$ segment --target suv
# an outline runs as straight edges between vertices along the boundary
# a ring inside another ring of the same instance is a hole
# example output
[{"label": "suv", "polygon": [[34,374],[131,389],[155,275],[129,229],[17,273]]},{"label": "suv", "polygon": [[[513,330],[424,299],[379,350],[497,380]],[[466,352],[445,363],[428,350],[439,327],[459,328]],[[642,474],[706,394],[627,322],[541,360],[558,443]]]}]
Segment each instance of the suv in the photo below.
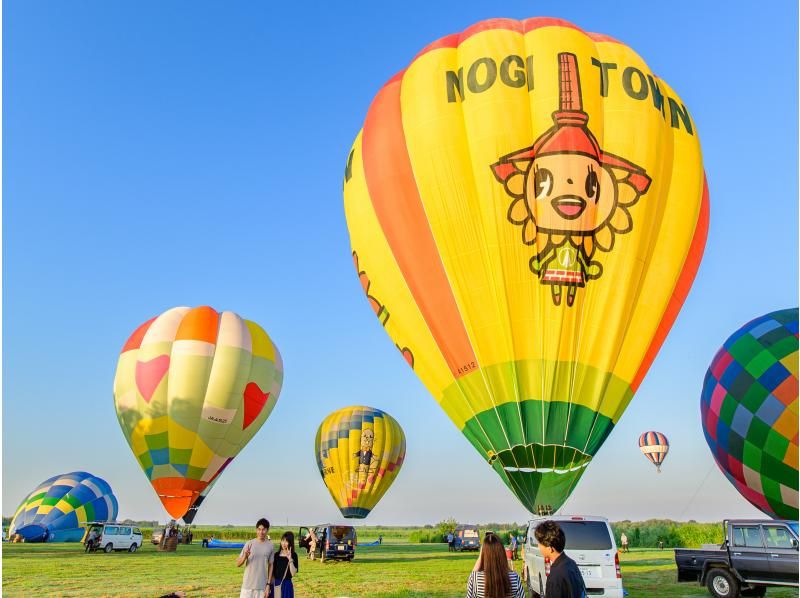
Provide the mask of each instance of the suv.
[{"label": "suv", "polygon": [[480,541],[479,530],[477,525],[463,524],[456,527],[454,533],[454,548],[458,553],[466,550],[471,550],[480,551]]},{"label": "suv", "polygon": [[[315,558],[324,556],[325,559],[336,559],[352,561],[355,555],[355,549],[357,542],[357,537],[355,527],[344,525],[321,524],[312,528],[317,538],[317,544]],[[298,531],[298,546],[309,549],[309,542],[305,539],[309,534],[309,527],[301,527]]]},{"label": "suv", "polygon": [[87,524],[84,540],[87,552],[93,552],[101,548],[107,553],[117,550],[126,550],[133,553],[142,545],[143,539],[142,531],[137,527],[110,522],[94,522]]},{"label": "suv", "polygon": [[[163,536],[164,532],[164,528],[162,528],[157,531],[153,531],[151,538],[151,543],[155,545],[159,545]],[[184,536],[182,531],[178,529],[177,535],[178,539],[178,543],[183,543]],[[190,540],[185,543],[191,543],[191,538]]]},{"label": "suv", "polygon": [[565,551],[577,564],[583,578],[588,594],[616,598],[624,598],[618,552],[613,533],[606,518],[593,516],[550,516],[535,518],[529,521],[524,556],[524,569],[523,574],[529,590],[534,597],[544,598],[546,582],[550,569],[550,562],[541,555],[535,535],[535,531],[539,524],[547,520],[555,521],[564,532],[566,540]]}]

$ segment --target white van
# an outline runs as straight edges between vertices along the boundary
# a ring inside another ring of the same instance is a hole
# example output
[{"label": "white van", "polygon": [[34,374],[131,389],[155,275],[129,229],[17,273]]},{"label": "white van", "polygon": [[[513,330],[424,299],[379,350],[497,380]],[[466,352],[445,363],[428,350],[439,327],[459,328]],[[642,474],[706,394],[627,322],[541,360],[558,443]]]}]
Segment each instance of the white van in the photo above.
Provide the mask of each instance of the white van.
[{"label": "white van", "polygon": [[618,553],[613,533],[606,518],[591,516],[551,516],[549,517],[538,517],[529,521],[524,555],[525,565],[524,575],[526,579],[528,588],[534,597],[545,598],[545,587],[551,564],[541,555],[535,535],[535,531],[538,525],[547,520],[555,521],[564,532],[566,540],[565,553],[576,562],[583,577],[588,596],[598,596],[620,598],[624,596]]},{"label": "white van", "polygon": [[98,522],[87,525],[84,541],[88,552],[100,549],[107,553],[117,550],[126,550],[132,553],[142,546],[143,538],[141,530],[137,527],[110,522]]}]

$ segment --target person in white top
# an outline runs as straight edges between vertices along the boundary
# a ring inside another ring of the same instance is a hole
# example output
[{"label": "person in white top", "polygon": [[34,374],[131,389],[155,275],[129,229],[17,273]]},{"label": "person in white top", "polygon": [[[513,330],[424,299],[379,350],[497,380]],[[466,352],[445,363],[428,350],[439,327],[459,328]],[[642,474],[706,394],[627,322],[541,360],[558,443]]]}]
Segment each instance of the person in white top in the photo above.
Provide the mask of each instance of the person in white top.
[{"label": "person in white top", "polygon": [[269,596],[268,580],[272,579],[272,573],[275,551],[274,545],[268,538],[267,534],[270,525],[268,519],[262,518],[256,523],[256,538],[247,542],[243,548],[237,560],[237,568],[245,564],[245,569],[239,598],[265,598]]},{"label": "person in white top", "polygon": [[519,575],[510,569],[503,542],[494,532],[487,532],[482,545],[478,559],[468,580],[466,598],[525,598],[525,590]]}]

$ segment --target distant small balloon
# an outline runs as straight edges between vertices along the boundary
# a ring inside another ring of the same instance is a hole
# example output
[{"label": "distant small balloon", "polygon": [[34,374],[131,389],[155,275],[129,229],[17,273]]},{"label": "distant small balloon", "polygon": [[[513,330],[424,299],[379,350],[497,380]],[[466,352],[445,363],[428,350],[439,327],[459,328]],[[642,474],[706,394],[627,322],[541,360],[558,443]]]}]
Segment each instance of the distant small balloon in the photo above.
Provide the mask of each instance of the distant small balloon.
[{"label": "distant small balloon", "polygon": [[396,420],[379,409],[362,406],[353,406],[338,410],[327,416],[318,429],[315,444],[315,451],[321,476],[333,499],[345,518],[365,518],[371,511],[389,488],[397,476],[405,457],[405,435]]},{"label": "distant small balloon", "polygon": [[666,436],[659,432],[653,431],[649,431],[642,434],[639,439],[639,445],[640,449],[647,459],[656,466],[658,474],[661,470],[661,466],[669,451],[669,442]]}]

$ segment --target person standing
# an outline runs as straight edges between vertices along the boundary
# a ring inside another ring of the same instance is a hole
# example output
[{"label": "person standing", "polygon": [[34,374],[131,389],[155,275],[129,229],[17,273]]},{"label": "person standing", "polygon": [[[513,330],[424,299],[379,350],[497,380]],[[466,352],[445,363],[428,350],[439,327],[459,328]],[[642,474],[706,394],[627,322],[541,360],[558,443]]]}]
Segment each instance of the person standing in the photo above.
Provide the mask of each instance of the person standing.
[{"label": "person standing", "polygon": [[512,558],[512,560],[517,560],[517,547],[518,549],[517,539],[516,535],[512,533],[511,535],[510,546]]},{"label": "person standing", "polygon": [[449,552],[453,552],[455,550],[454,545],[454,536],[452,532],[448,532],[447,536],[448,548]]},{"label": "person standing", "polygon": [[539,551],[545,558],[550,560],[550,572],[547,578],[545,589],[545,595],[549,598],[586,598],[586,589],[583,579],[576,563],[564,551],[566,541],[564,532],[556,522],[548,520],[536,526],[535,534],[539,547]]},{"label": "person standing", "polygon": [[525,588],[518,574],[509,568],[504,545],[500,537],[492,532],[487,532],[480,550],[480,554],[467,583],[466,598],[525,598]]},{"label": "person standing", "polygon": [[382,546],[382,535],[379,535],[378,541],[380,546],[381,544]]},{"label": "person standing", "polygon": [[294,592],[292,579],[297,573],[299,566],[298,557],[294,547],[294,536],[292,532],[288,531],[282,535],[280,542],[280,552],[274,557],[274,564],[272,572],[271,584],[274,588],[274,598],[294,598]]},{"label": "person standing", "polygon": [[315,533],[313,529],[310,529],[307,537],[309,549],[308,550],[307,558],[311,560],[315,560],[317,547],[317,538]]},{"label": "person standing", "polygon": [[629,552],[628,543],[628,539],[627,535],[623,532],[620,539],[621,541],[622,548],[622,552]]},{"label": "person standing", "polygon": [[275,550],[273,544],[266,538],[270,525],[268,519],[260,518],[256,525],[256,538],[247,542],[243,548],[237,560],[237,568],[245,564],[245,569],[239,598],[264,598],[269,596],[268,582],[272,577]]}]

